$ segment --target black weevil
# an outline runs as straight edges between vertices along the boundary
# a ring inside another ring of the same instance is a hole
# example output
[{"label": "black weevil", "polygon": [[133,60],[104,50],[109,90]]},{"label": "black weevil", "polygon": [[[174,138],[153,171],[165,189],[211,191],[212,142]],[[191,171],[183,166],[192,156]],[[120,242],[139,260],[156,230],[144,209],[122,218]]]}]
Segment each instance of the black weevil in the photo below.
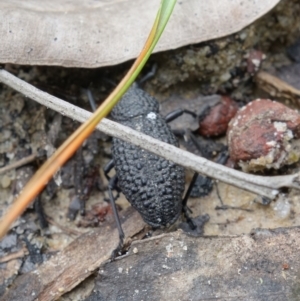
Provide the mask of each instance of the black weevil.
[{"label": "black weevil", "polygon": [[[112,194],[112,189],[120,189],[131,204],[141,215],[145,222],[154,228],[161,228],[170,226],[177,220],[182,212],[183,212],[192,229],[196,227],[193,222],[188,216],[188,209],[186,205],[192,186],[197,177],[196,173],[184,198],[182,198],[185,185],[185,178],[184,169],[180,166],[129,143],[113,137],[112,144],[112,152],[113,160],[109,163],[105,169],[105,173],[109,180],[109,192],[111,204],[115,214],[120,236],[120,243],[117,251],[121,248],[124,236],[114,203],[114,198]],[[187,110],[178,110],[169,115],[165,118],[159,114],[159,104],[157,100],[138,87],[137,83],[132,86],[112,110],[111,117],[115,121],[167,143],[178,146],[178,142],[167,122],[173,120],[184,113],[190,114],[196,118],[196,114]],[[107,174],[115,166],[116,174],[113,178],[109,178]]]}]

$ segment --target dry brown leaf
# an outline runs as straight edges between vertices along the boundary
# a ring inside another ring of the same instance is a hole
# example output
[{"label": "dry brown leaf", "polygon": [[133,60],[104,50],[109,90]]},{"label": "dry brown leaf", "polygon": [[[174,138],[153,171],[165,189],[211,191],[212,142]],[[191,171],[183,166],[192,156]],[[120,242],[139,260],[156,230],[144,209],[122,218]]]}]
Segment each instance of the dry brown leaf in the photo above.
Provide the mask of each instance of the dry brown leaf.
[{"label": "dry brown leaf", "polygon": [[[97,1],[81,0],[46,0],[42,1],[36,0],[23,1],[19,0],[4,1],[0,0],[0,34],[1,38],[0,51],[0,62],[35,65],[59,65],[69,67],[96,67],[117,64],[136,57],[141,50],[152,24],[159,6],[160,0],[145,1],[141,0],[101,0]],[[201,1],[195,0],[178,1],[166,30],[154,51],[159,51],[177,48],[181,46],[200,42],[228,35],[242,29],[267,12],[277,4],[279,0],[252,1],[248,0],[222,0]]]}]

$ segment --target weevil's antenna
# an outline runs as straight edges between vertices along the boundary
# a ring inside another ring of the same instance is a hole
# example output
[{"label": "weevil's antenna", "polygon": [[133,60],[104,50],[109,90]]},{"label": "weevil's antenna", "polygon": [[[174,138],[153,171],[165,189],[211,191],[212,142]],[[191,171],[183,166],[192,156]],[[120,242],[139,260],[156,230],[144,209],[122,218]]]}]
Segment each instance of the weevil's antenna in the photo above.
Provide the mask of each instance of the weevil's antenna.
[{"label": "weevil's antenna", "polygon": [[151,78],[155,76],[157,69],[157,65],[156,63],[152,66],[151,70],[138,81],[138,85],[140,86],[145,82]]}]

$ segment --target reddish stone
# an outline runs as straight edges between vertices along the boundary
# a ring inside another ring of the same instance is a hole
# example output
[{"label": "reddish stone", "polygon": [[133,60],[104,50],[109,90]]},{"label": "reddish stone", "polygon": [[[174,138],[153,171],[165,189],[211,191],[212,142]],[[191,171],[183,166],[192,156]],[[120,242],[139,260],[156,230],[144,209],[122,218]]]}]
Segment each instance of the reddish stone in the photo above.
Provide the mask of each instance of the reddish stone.
[{"label": "reddish stone", "polygon": [[228,126],[229,121],[233,118],[236,113],[238,109],[238,104],[228,97],[223,96],[221,102],[212,108],[209,113],[199,124],[199,129],[198,131],[200,135],[208,137],[215,136],[219,136],[226,133]]},{"label": "reddish stone", "polygon": [[294,138],[299,138],[300,134],[300,115],[295,111],[278,102],[265,99],[259,99],[249,103],[249,104],[239,110],[236,115],[229,124],[227,136],[230,158],[235,162],[246,161],[268,155],[273,148],[275,162],[277,157],[282,157],[283,153],[286,152],[286,139],[289,129],[292,133]]}]

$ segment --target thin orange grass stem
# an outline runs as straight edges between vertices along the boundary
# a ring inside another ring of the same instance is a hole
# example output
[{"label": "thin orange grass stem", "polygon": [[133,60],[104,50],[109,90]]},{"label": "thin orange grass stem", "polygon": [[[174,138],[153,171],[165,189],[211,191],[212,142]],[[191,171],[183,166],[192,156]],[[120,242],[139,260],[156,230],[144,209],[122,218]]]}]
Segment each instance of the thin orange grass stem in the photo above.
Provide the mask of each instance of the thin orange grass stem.
[{"label": "thin orange grass stem", "polygon": [[114,90],[95,112],[88,121],[81,125],[59,148],[50,159],[48,159],[29,181],[19,196],[12,205],[7,213],[5,214],[0,223],[0,239],[6,234],[10,226],[23,212],[30,203],[43,189],[53,175],[76,151],[80,147],[84,141],[93,131],[98,123],[110,112],[112,108],[136,78],[146,61],[150,55],[149,51],[153,43],[158,25],[160,10],[155,20],[154,24],[143,49],[131,68],[126,75]]}]

